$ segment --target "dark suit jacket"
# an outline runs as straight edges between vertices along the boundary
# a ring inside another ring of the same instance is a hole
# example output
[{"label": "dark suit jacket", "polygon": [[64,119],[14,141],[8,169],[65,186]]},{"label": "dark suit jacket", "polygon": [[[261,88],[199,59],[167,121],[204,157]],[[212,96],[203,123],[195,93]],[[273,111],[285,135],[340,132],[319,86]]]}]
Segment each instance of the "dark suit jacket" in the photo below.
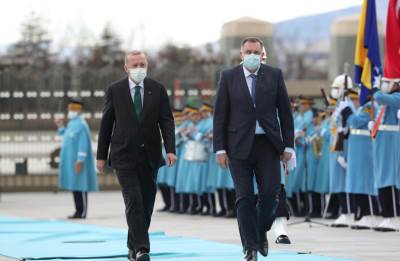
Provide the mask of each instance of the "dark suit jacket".
[{"label": "dark suit jacket", "polygon": [[[98,142],[97,159],[102,160],[108,159],[111,166],[115,169],[131,169],[135,168],[138,159],[144,159],[137,155],[142,151],[141,146],[143,144],[150,165],[153,169],[157,169],[164,164],[161,149],[161,133],[163,138],[165,148],[167,153],[175,153],[175,130],[174,121],[170,107],[167,93],[163,85],[149,78],[145,78],[144,83],[144,88],[143,107],[140,119],[137,118],[130,92],[128,79],[127,77],[109,85],[107,90],[99,134]],[[108,151],[111,143],[110,153]]]},{"label": "dark suit jacket", "polygon": [[267,137],[281,155],[286,147],[294,148],[294,127],[290,103],[281,70],[262,64],[258,72],[256,90],[256,106],[254,107],[252,99],[246,81],[242,65],[236,66],[233,68],[225,70],[221,73],[215,105],[213,132],[214,131],[214,151],[226,150],[229,157],[240,159],[244,159],[248,158],[252,147],[255,134],[256,120],[257,120],[266,133]]}]

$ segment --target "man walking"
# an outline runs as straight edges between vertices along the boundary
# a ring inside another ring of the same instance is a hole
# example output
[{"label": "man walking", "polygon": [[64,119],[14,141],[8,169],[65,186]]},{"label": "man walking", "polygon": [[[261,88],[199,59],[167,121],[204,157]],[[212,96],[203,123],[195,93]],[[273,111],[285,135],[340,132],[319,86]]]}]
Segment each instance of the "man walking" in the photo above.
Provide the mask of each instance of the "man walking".
[{"label": "man walking", "polygon": [[130,260],[145,261],[150,260],[150,245],[148,232],[154,205],[157,188],[156,183],[156,178],[159,167],[165,164],[161,149],[161,135],[164,142],[167,165],[172,166],[175,162],[175,132],[174,121],[170,107],[167,92],[163,85],[156,81],[147,77],[147,68],[148,64],[145,54],[139,50],[126,54],[124,68],[128,76],[110,85],[107,90],[99,134],[97,156],[97,167],[102,173],[107,159],[115,171],[121,186],[126,210],[126,217],[129,229],[127,243]]},{"label": "man walking", "polygon": [[[266,233],[270,229],[274,219],[281,185],[280,176],[280,159],[285,163],[291,159],[294,153],[294,128],[291,107],[281,70],[262,64],[261,59],[263,55],[263,42],[258,38],[250,37],[242,40],[241,51],[242,64],[226,70],[221,73],[215,106],[214,123],[214,147],[219,165],[223,167],[229,166],[235,186],[237,215],[242,244],[245,251],[245,260],[252,261],[257,260],[257,250],[265,257],[268,253],[268,244]],[[254,196],[253,179],[254,175],[257,181],[258,191],[258,200]]]}]

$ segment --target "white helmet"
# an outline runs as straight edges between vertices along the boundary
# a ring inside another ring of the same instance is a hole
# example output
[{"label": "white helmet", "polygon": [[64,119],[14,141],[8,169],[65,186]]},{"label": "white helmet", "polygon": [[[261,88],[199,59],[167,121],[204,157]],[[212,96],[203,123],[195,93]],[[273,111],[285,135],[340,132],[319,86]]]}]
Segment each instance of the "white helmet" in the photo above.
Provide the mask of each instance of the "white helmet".
[{"label": "white helmet", "polygon": [[345,77],[347,76],[344,74],[337,76],[334,80],[331,86],[331,96],[336,99],[339,99],[344,94],[345,84],[346,78],[347,80],[347,89],[353,89],[353,85],[352,80],[350,76]]},{"label": "white helmet", "polygon": [[[337,76],[334,80],[331,86],[332,88],[336,88],[343,89],[345,88],[345,83],[346,75],[344,74]],[[348,89],[352,89],[353,88],[353,84],[352,79],[350,76],[347,76],[347,87]]]},{"label": "white helmet", "polygon": [[396,83],[400,83],[400,79],[392,79],[384,77],[380,80],[379,88],[380,88],[382,92],[386,93],[390,93],[391,92],[393,88]]}]

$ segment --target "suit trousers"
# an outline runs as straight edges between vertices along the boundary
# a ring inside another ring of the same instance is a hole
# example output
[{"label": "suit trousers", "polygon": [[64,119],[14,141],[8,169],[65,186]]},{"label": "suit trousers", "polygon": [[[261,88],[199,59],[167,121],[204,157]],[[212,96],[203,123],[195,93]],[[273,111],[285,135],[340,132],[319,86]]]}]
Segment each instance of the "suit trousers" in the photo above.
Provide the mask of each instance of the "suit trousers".
[{"label": "suit trousers", "polygon": [[88,194],[87,192],[77,191],[73,191],[73,196],[75,205],[76,213],[77,214],[82,217],[86,217],[87,213],[88,201]]},{"label": "suit trousers", "polygon": [[[248,158],[243,160],[231,158],[229,165],[234,184],[236,195],[236,203],[238,226],[242,244],[244,249],[253,250],[259,249],[262,238],[271,227],[275,217],[275,212],[278,204],[281,185],[280,180],[280,155],[265,135],[256,135]],[[258,197],[254,197],[254,176],[256,181],[258,189]]]},{"label": "suit trousers", "polygon": [[281,185],[279,196],[279,202],[276,210],[275,217],[277,218],[282,217],[286,217],[284,218],[289,219],[289,211],[287,203],[286,191],[284,185]]},{"label": "suit trousers", "polygon": [[137,163],[134,169],[128,170],[115,170],[120,184],[125,205],[125,211],[128,228],[128,232],[127,245],[129,249],[137,252],[144,249],[145,250],[150,251],[150,244],[148,232],[151,221],[151,217],[153,212],[157,188],[156,182],[157,170],[153,170],[150,166],[145,155],[145,151],[142,153],[138,153],[140,160],[135,160]]}]

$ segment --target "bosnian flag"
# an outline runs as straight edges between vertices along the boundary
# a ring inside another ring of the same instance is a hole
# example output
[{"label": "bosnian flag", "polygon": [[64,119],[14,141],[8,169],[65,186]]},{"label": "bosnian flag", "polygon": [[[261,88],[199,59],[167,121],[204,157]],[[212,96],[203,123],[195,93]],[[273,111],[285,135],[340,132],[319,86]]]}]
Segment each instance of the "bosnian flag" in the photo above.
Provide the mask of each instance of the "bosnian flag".
[{"label": "bosnian flag", "polygon": [[388,10],[386,32],[386,52],[384,70],[384,77],[391,79],[400,79],[400,0],[390,0]]},{"label": "bosnian flag", "polygon": [[364,0],[363,2],[357,37],[355,55],[355,75],[354,79],[356,84],[360,85],[360,101],[361,105],[366,103],[370,94],[371,87],[377,87],[379,84],[379,80],[382,75],[382,69],[380,57],[379,44],[376,9],[375,0]]}]

